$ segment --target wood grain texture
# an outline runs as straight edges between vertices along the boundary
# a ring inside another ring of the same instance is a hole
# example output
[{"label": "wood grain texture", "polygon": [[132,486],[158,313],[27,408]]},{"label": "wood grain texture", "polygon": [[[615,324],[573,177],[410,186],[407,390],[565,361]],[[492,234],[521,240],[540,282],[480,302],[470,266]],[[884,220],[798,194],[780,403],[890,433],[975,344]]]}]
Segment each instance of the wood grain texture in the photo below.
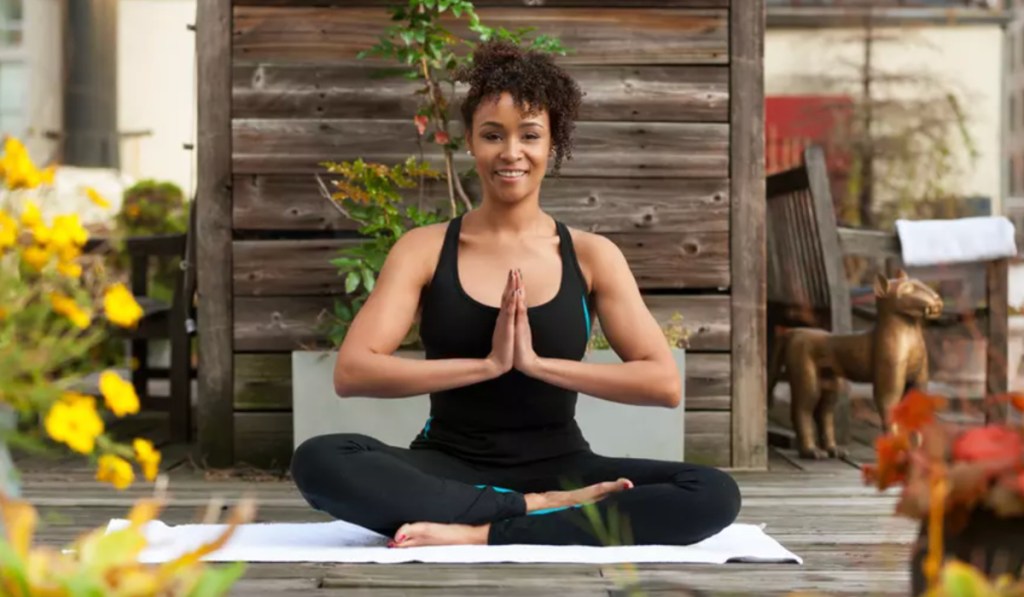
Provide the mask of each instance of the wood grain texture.
[{"label": "wood grain texture", "polygon": [[289,466],[293,449],[293,418],[291,412],[236,412],[233,417],[235,461],[240,465],[247,465],[268,469],[285,469]]},{"label": "wood grain texture", "polygon": [[[654,232],[727,231],[729,224],[729,188],[727,179],[702,179],[684,180],[635,178],[631,179],[573,178],[547,177],[542,185],[541,204],[544,210],[571,227],[597,233],[647,231]],[[357,226],[323,198],[312,175],[293,174],[289,175],[237,175],[234,180],[234,226],[236,230],[355,230]],[[419,189],[412,189],[404,195],[411,204],[446,209],[448,202],[447,189],[438,181],[428,181],[423,190],[424,199],[420,204]],[[479,197],[479,185],[475,181],[466,185],[468,194]]]},{"label": "wood grain texture", "polygon": [[201,365],[198,374],[198,439],[201,458],[214,465],[229,465],[233,460],[232,380],[233,327],[231,238],[232,234],[231,183],[231,36],[224,34],[231,28],[231,0],[207,0],[199,4],[197,16],[198,80],[198,131],[197,237],[198,334]]},{"label": "wood grain texture", "polygon": [[[233,248],[233,275],[235,296],[279,296],[336,295],[342,292],[344,282],[330,262],[341,248],[354,245],[357,241],[328,239],[311,240],[257,240],[235,241]],[[728,232],[695,232],[691,233],[612,233],[605,235],[622,250],[639,285],[644,289],[720,288],[729,287]]]},{"label": "wood grain texture", "polygon": [[[291,357],[290,352],[260,353],[236,354],[234,358],[236,370],[234,403],[236,411],[292,411],[292,394]],[[731,404],[729,388],[730,381],[728,353],[688,352],[684,383],[686,388],[685,409],[697,411],[727,411]],[[728,442],[727,432],[722,441]]]},{"label": "wood grain texture", "polygon": [[685,416],[684,449],[685,460],[690,463],[719,467],[729,467],[732,461],[730,434],[732,414],[728,411],[688,411]]},{"label": "wood grain texture", "polygon": [[[330,296],[267,297],[240,297],[235,300],[234,333],[236,350],[243,352],[275,352],[299,349],[322,348],[327,344],[324,328],[331,320],[334,298]],[[723,295],[692,296],[648,295],[644,299],[655,318],[662,324],[669,322],[675,312],[679,312],[683,317],[683,325],[691,332],[690,351],[729,351],[729,298]],[[594,327],[595,334],[601,329],[598,321]]]},{"label": "wood grain texture", "polygon": [[[986,328],[985,332],[987,341],[986,360],[986,392],[990,397],[1006,393],[1008,384],[1008,371],[1016,369],[1017,364],[1008,363],[1009,317],[1008,304],[1009,283],[1008,276],[1008,260],[998,259],[986,263],[986,289],[987,299]],[[1009,404],[1000,404],[989,416],[990,421],[1008,421],[1009,411]]]},{"label": "wood grain texture", "polygon": [[[557,37],[572,52],[558,60],[563,64],[728,64],[728,11],[720,9],[645,9],[577,7],[559,8],[538,7],[530,10],[496,7],[477,10],[482,23],[511,30],[534,26],[537,33]],[[234,11],[233,36],[234,60],[238,62],[256,62],[336,64],[355,60],[358,53],[376,44],[390,22],[389,13],[376,7],[319,8],[238,6]],[[440,22],[455,35],[465,39],[477,39],[468,29],[466,20],[447,18]],[[388,63],[380,58],[367,58],[367,62]]]},{"label": "wood grain texture", "polygon": [[[474,7],[518,7],[526,9],[545,7],[659,8],[728,8],[731,0],[474,0]],[[234,6],[322,7],[327,6],[352,7],[386,7],[394,4],[394,0],[234,0]]]},{"label": "wood grain texture", "polygon": [[730,11],[731,81],[731,126],[730,161],[732,200],[731,219],[732,375],[731,462],[734,467],[767,468],[766,337],[766,261],[764,151],[764,86],[763,73],[765,0],[747,0],[742,9]]},{"label": "wood grain texture", "polygon": [[[233,68],[233,115],[237,118],[364,118],[409,120],[419,107],[421,96],[414,94],[423,84],[400,76],[379,77],[382,68],[368,65],[298,65],[242,64]],[[728,67],[648,66],[577,66],[565,69],[579,84],[585,94],[578,120],[585,121],[728,122]],[[459,102],[453,102],[449,112],[449,119],[459,120]],[[460,82],[456,87],[456,98],[463,98],[469,86]]]},{"label": "wood grain texture", "polygon": [[292,411],[292,365],[289,353],[252,353],[236,352],[234,356],[234,411]]},{"label": "wood grain texture", "polygon": [[[236,119],[233,123],[233,170],[235,174],[298,173],[323,172],[322,162],[353,160],[357,158],[390,164],[402,162],[408,157],[420,155],[416,128],[410,120],[330,119],[318,120],[296,119]],[[572,159],[563,164],[562,174],[566,176],[727,178],[729,162],[729,124],[579,122],[575,134],[576,144]],[[423,142],[423,158],[440,171],[444,171],[442,152],[436,144]],[[464,172],[473,166],[472,157],[462,151],[454,155],[457,171]],[[461,125],[453,126],[452,135],[461,134]]]}]

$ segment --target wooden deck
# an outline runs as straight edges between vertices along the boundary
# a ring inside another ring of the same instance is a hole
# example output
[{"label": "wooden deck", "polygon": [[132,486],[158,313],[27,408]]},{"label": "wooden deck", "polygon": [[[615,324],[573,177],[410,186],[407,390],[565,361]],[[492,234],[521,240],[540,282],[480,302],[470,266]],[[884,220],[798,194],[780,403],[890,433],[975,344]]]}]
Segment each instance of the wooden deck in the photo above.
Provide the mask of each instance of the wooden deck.
[{"label": "wooden deck", "polygon": [[[377,565],[251,564],[233,594],[259,596],[303,594],[310,596],[336,594],[378,596],[405,595],[592,595],[784,595],[797,591],[817,591],[832,595],[906,595],[909,590],[908,552],[916,531],[912,522],[894,517],[895,495],[881,495],[861,483],[856,457],[871,457],[869,448],[858,444],[851,462],[802,462],[785,450],[772,450],[769,472],[733,472],[740,483],[744,500],[739,522],[766,524],[766,531],[803,559],[805,564],[650,565],[628,566],[568,565]],[[125,515],[133,499],[152,491],[144,484],[120,493],[91,480],[92,471],[76,460],[45,461],[37,458],[19,458],[25,480],[24,494],[38,507],[42,518],[37,539],[46,544],[64,544],[85,530],[106,524],[109,519]],[[319,521],[327,518],[309,509],[286,477],[279,473],[252,470],[204,471],[190,463],[187,446],[163,445],[169,479],[170,505],[161,518],[170,524],[199,520],[211,497],[224,498],[229,503],[246,493],[259,496],[258,521]],[[159,437],[159,420],[148,429],[132,430]]]}]

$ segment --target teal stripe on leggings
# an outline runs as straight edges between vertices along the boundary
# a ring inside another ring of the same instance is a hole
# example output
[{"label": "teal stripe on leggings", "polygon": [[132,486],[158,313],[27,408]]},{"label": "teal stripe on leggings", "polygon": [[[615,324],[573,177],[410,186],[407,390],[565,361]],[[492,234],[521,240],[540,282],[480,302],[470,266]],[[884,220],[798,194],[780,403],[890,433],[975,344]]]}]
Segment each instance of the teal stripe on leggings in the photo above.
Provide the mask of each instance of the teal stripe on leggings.
[{"label": "teal stripe on leggings", "polygon": [[[573,505],[575,506],[556,507],[538,510],[526,514],[528,515],[542,515],[567,510],[571,508],[580,508],[582,505]],[[492,486],[479,484],[474,486],[483,489],[491,488],[498,493],[514,493],[513,490],[496,486]]]}]

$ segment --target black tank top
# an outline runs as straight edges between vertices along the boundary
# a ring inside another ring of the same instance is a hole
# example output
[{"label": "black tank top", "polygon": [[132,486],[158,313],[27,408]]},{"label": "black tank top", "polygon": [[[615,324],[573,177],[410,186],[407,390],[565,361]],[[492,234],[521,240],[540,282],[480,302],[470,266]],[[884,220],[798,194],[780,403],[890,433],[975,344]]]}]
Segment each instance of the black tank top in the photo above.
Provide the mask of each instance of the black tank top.
[{"label": "black tank top", "polygon": [[[430,417],[410,447],[438,449],[472,462],[494,465],[522,464],[587,450],[589,446],[575,421],[576,392],[537,380],[513,369],[499,378],[431,394]],[[484,358],[491,352],[493,332],[500,309],[476,301],[467,294],[460,283],[457,264],[462,216],[450,220],[434,276],[423,294],[420,333],[427,359],[462,358]],[[557,221],[562,282],[554,299],[528,310],[534,350],[541,357],[581,360],[585,354],[591,323],[585,279],[580,270],[568,228]]]}]

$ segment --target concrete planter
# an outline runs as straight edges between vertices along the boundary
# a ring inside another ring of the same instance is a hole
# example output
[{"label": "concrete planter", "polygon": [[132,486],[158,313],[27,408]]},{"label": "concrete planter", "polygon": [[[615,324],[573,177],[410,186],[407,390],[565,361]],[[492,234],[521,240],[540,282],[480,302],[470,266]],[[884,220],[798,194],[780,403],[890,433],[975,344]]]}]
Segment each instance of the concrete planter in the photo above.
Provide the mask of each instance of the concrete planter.
[{"label": "concrete planter", "polygon": [[[338,398],[333,390],[333,372],[337,354],[333,351],[296,351],[292,353],[294,446],[312,436],[342,432],[365,434],[395,446],[407,446],[422,427],[429,414],[429,400],[426,395],[400,399]],[[577,421],[594,451],[602,455],[682,461],[684,457],[684,390],[680,405],[674,409],[624,405],[580,394],[577,406]],[[589,352],[584,361],[600,363],[621,362],[613,350],[597,350]],[[685,350],[673,349],[681,376],[685,369]],[[401,352],[402,357],[423,358],[422,352]]]}]

